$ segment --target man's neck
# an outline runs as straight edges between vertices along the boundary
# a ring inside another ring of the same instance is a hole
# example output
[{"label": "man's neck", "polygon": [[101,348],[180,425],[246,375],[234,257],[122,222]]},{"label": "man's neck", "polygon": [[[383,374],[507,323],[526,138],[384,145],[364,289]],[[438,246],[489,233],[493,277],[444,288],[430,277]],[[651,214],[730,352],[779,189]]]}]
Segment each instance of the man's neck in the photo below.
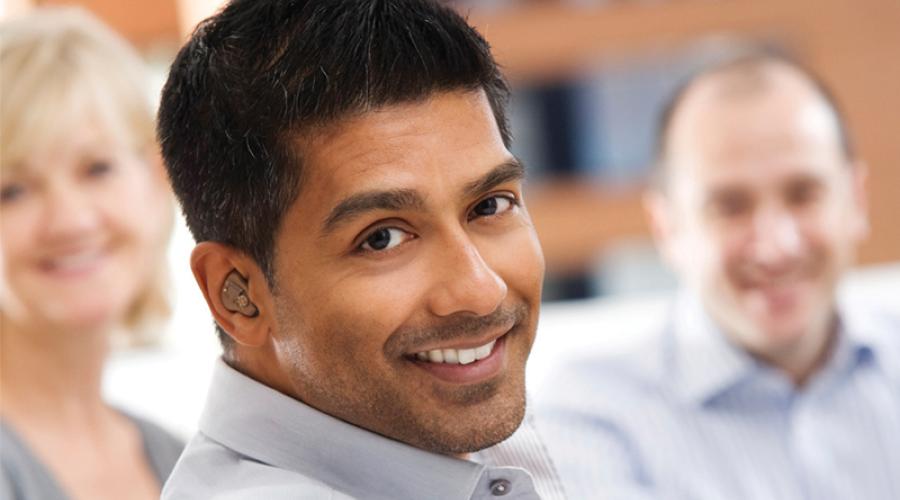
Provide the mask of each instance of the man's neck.
[{"label": "man's neck", "polygon": [[832,315],[800,336],[798,341],[790,344],[780,349],[774,349],[767,352],[755,351],[748,349],[751,355],[780,370],[791,380],[796,388],[802,388],[826,365],[832,356],[838,335],[836,317]]}]

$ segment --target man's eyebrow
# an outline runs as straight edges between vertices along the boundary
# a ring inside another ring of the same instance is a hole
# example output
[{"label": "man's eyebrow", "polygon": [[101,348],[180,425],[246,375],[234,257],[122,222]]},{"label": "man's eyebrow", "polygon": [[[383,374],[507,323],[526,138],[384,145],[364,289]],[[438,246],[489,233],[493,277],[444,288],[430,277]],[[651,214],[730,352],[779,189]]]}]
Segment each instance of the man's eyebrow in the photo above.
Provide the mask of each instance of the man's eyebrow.
[{"label": "man's eyebrow", "polygon": [[513,181],[517,181],[525,178],[525,170],[522,164],[517,159],[513,158],[497,166],[481,178],[466,184],[463,190],[464,195],[468,198],[475,197],[490,190],[498,185]]},{"label": "man's eyebrow", "polygon": [[425,204],[421,196],[413,190],[407,189],[395,189],[397,190],[370,191],[354,194],[344,199],[333,208],[323,224],[322,231],[323,235],[332,232],[340,225],[367,212],[375,210],[389,210],[420,209],[424,208]]},{"label": "man's eyebrow", "polygon": [[[396,190],[371,191],[354,194],[339,202],[331,211],[322,226],[322,234],[326,235],[332,232],[340,225],[366,212],[376,210],[389,210],[422,209],[426,206],[424,199],[416,191],[408,189],[394,189]],[[511,159],[502,163],[480,178],[465,185],[462,191],[466,197],[475,197],[487,191],[500,184],[524,178],[525,170],[521,163],[515,159]]]}]

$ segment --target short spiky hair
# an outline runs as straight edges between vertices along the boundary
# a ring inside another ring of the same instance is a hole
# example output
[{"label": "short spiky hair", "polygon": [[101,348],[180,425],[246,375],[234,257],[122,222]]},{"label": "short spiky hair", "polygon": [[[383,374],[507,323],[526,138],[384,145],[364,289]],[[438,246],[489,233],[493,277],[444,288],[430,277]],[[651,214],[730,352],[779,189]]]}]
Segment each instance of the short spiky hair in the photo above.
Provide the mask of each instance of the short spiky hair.
[{"label": "short spiky hair", "polygon": [[286,209],[295,201],[302,177],[303,152],[297,150],[297,136],[346,117],[394,104],[419,101],[437,92],[456,90],[485,91],[504,142],[510,141],[505,109],[509,91],[484,39],[453,10],[430,0],[234,0],[215,16],[201,23],[175,60],[163,92],[159,113],[158,134],[169,175],[193,236],[198,241],[221,241],[246,253],[257,262],[271,284],[276,285],[272,265],[275,237]]}]

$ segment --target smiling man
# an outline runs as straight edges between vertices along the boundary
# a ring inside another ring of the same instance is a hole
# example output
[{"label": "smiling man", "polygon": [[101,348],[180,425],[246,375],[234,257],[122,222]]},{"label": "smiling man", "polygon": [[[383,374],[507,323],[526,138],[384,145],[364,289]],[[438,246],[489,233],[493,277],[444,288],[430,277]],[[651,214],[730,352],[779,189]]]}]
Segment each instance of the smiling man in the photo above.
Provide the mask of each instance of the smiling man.
[{"label": "smiling man", "polygon": [[554,391],[543,396],[540,415],[568,492],[575,498],[756,499],[888,499],[900,496],[900,336],[900,319],[852,297],[837,296],[837,283],[852,263],[855,247],[867,233],[865,168],[856,157],[834,101],[815,78],[789,59],[763,53],[744,55],[703,71],[687,83],[671,103],[659,133],[659,182],[647,196],[660,251],[682,280],[683,291],[651,342],[627,354],[606,358],[591,354],[567,363],[548,386]]},{"label": "smiling man", "polygon": [[[224,348],[199,430],[165,488],[164,498],[330,498],[461,499],[505,496],[536,498],[536,488],[529,472],[495,461],[498,442],[506,444],[525,416],[524,367],[535,335],[543,270],[542,255],[522,197],[523,166],[510,154],[505,109],[508,91],[484,40],[453,11],[434,2],[407,0],[337,2],[244,0],[230,3],[221,13],[201,24],[175,61],[161,100],[159,133],[168,171],[197,244],[191,258],[192,269],[216,322]],[[543,456],[522,457],[547,473],[553,469]],[[541,448],[532,440],[516,450]]]}]

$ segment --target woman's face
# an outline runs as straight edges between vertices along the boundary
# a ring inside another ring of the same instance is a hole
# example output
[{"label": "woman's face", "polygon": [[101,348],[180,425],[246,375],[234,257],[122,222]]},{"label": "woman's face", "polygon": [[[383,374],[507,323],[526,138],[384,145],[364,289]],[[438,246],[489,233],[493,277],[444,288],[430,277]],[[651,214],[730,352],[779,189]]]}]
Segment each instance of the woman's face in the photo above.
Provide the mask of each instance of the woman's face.
[{"label": "woman's face", "polygon": [[123,320],[139,294],[143,293],[148,277],[155,269],[170,214],[163,177],[149,162],[150,156],[135,151],[106,131],[111,128],[87,124],[71,129],[50,148],[34,152],[17,165],[4,165],[0,185],[0,262],[0,306],[5,320],[24,328],[79,330],[109,327]]}]

